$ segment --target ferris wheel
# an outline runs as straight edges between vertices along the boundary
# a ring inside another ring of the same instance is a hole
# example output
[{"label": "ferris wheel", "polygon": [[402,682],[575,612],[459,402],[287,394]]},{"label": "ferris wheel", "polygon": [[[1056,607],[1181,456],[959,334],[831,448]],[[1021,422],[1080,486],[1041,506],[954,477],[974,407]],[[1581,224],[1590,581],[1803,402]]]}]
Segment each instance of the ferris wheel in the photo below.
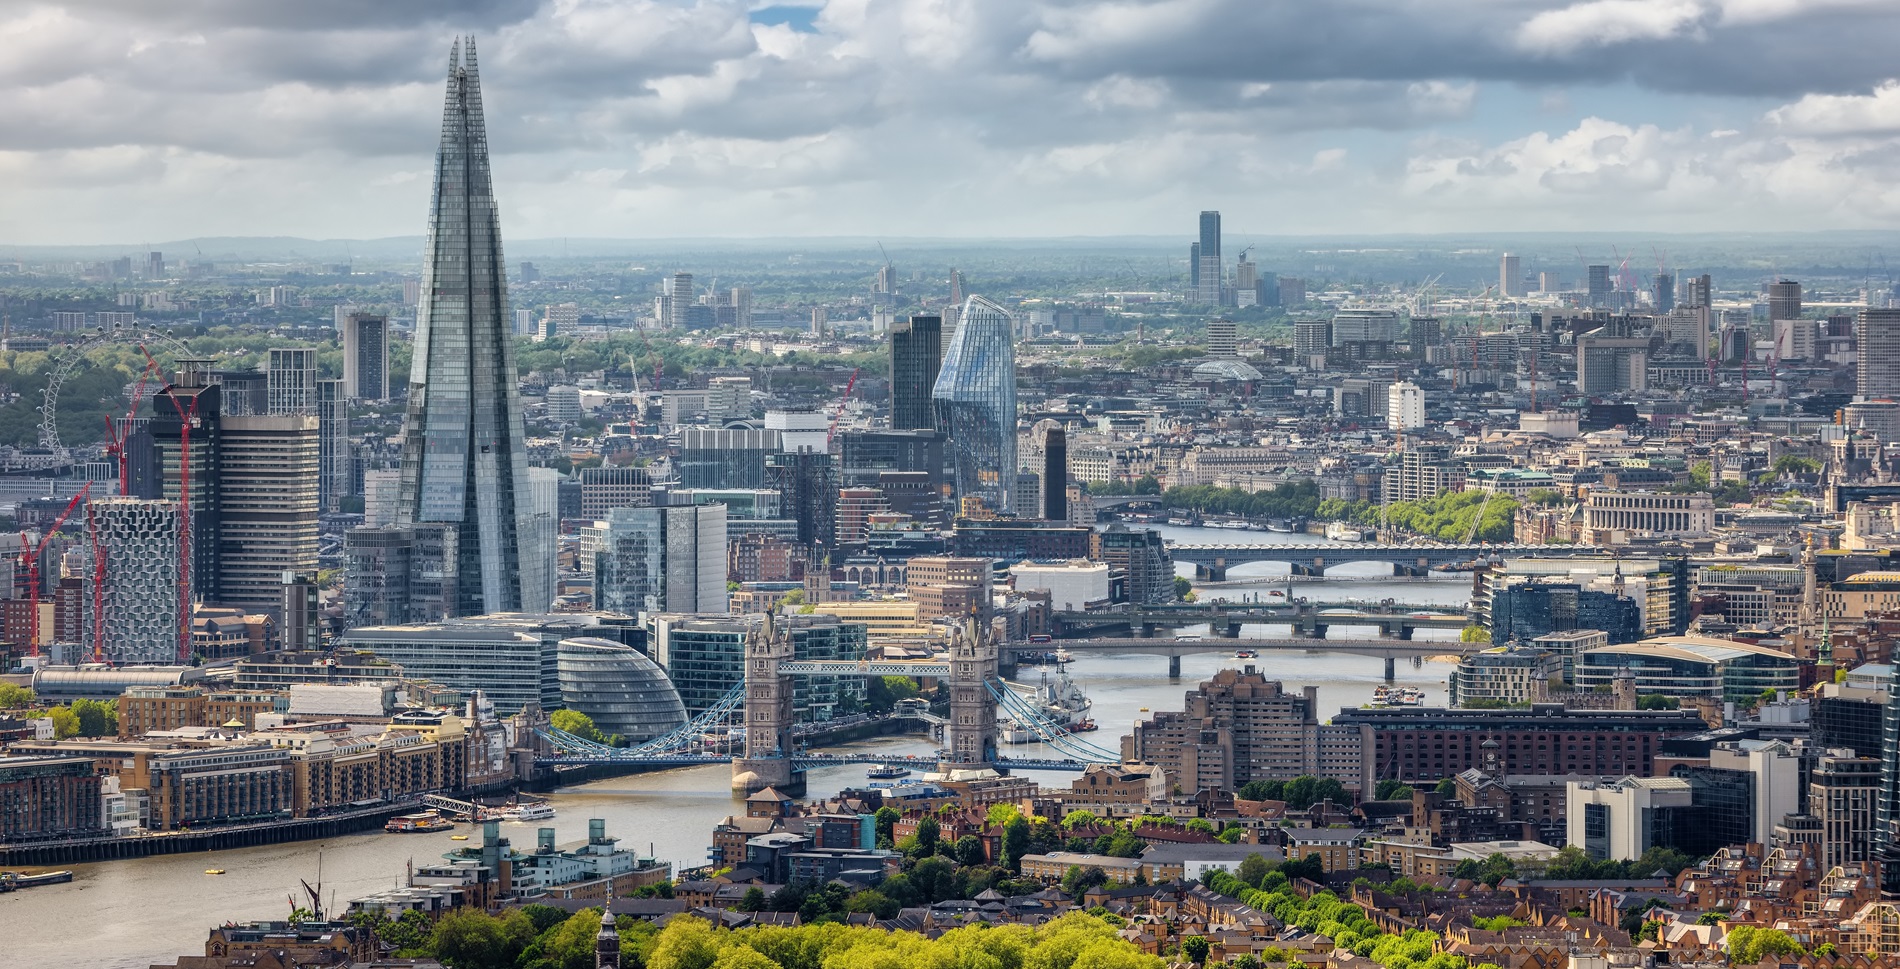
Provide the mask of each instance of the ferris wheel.
[{"label": "ferris wheel", "polygon": [[93,351],[109,345],[128,345],[142,347],[149,352],[166,351],[175,359],[190,356],[189,346],[166,333],[151,328],[126,326],[122,327],[109,327],[66,349],[50,369],[40,408],[39,444],[63,461],[69,458],[69,452],[60,439],[57,416],[57,408],[64,382],[75,372]]}]

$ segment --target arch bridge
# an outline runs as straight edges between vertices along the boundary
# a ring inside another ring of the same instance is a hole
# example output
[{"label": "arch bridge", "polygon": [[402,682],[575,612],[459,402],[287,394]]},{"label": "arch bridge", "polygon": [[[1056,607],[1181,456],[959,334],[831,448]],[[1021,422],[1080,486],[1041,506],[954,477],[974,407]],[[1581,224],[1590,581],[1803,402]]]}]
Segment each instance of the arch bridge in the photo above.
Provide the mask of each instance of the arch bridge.
[{"label": "arch bridge", "polygon": [[1398,575],[1422,575],[1440,565],[1461,565],[1514,556],[1563,557],[1602,555],[1604,550],[1597,546],[1575,545],[1476,544],[1361,544],[1171,543],[1168,547],[1174,561],[1195,564],[1197,577],[1209,581],[1225,581],[1230,567],[1258,562],[1286,562],[1296,575],[1322,575],[1329,567],[1358,562],[1390,563]]}]

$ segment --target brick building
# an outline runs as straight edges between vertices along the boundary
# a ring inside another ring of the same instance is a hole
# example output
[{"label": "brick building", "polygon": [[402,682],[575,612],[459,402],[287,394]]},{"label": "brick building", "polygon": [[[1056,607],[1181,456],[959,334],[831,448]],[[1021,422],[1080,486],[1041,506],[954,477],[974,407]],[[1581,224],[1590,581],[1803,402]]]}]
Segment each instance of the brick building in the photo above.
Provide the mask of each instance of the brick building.
[{"label": "brick building", "polygon": [[1332,720],[1333,727],[1359,727],[1369,732],[1367,763],[1376,778],[1435,782],[1470,769],[1488,767],[1486,741],[1497,741],[1495,769],[1514,774],[1650,775],[1653,761],[1664,739],[1706,730],[1706,723],[1691,710],[1645,711],[1568,710],[1561,704],[1538,703],[1527,709],[1479,710],[1432,708],[1345,708]]},{"label": "brick building", "polygon": [[0,758],[0,842],[15,842],[39,839],[96,836],[104,833],[100,777],[95,774],[91,761],[75,757],[23,756]]}]

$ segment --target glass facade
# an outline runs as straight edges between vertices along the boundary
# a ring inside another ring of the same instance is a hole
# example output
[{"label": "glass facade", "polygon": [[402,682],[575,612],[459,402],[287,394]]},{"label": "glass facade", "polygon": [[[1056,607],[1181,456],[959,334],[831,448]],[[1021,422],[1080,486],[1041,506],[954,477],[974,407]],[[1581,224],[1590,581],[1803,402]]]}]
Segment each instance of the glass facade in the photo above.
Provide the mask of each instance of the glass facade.
[{"label": "glass facade", "polygon": [[[744,681],[744,641],[754,626],[763,621],[762,615],[728,620],[705,620],[688,616],[662,615],[651,618],[651,656],[666,670],[689,715],[698,715]],[[862,623],[843,623],[822,617],[797,616],[777,620],[793,646],[794,660],[858,660],[866,656],[867,626]],[[861,676],[812,675],[795,677],[793,708],[796,722],[826,720],[860,708],[866,683]]]},{"label": "glass facade", "polygon": [[686,722],[685,709],[677,692],[663,670],[638,651],[616,642],[593,638],[565,639],[558,644],[558,673],[564,706],[589,716],[601,732],[620,735],[635,745],[671,731]]},{"label": "glass facade", "polygon": [[1586,590],[1574,583],[1539,583],[1531,582],[1500,589],[1492,598],[1492,641],[1500,644],[1514,641],[1528,642],[1554,632],[1583,629],[1601,630],[1607,634],[1611,644],[1639,641],[1644,631],[1641,609],[1633,599],[1610,593]]},{"label": "glass facade", "polygon": [[1005,309],[986,299],[973,295],[966,300],[932,394],[939,429],[949,441],[957,498],[978,497],[1000,512],[1014,512],[1014,481],[1017,467],[1017,399],[1012,320]]},{"label": "glass facade", "polygon": [[890,382],[891,392],[891,426],[898,431],[934,427],[931,400],[942,362],[942,317],[932,315],[916,315],[904,323],[893,325],[891,332]]},{"label": "glass facade", "polygon": [[549,603],[532,601],[545,589],[551,564],[521,551],[538,547],[527,493],[523,421],[519,401],[497,208],[493,195],[474,43],[469,40],[465,49],[452,48],[415,336],[398,510],[398,522],[443,522],[458,527],[460,558],[454,612],[464,615],[546,608]]}]

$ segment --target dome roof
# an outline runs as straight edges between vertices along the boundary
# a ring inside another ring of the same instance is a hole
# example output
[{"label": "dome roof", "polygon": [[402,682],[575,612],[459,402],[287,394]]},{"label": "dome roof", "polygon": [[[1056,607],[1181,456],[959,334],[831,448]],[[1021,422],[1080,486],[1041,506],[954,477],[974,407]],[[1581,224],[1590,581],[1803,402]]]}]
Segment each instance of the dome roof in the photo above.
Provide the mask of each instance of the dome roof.
[{"label": "dome roof", "polygon": [[588,716],[602,733],[622,735],[630,743],[639,743],[665,734],[687,722],[686,710],[677,691],[666,672],[645,655],[616,641],[589,637],[564,639],[557,646],[557,668],[564,706]]}]

